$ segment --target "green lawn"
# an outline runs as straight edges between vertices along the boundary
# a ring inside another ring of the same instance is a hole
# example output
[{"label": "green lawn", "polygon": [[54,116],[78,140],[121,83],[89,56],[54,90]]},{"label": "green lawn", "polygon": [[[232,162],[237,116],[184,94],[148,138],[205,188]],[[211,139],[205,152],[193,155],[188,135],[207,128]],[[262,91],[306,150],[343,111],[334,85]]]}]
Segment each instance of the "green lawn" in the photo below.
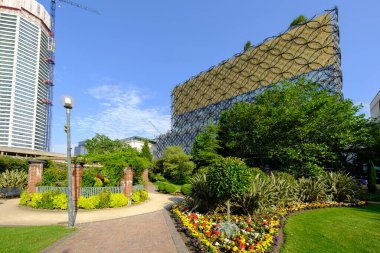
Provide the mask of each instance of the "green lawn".
[{"label": "green lawn", "polygon": [[73,229],[69,229],[63,226],[57,226],[34,226],[22,227],[24,226],[16,227],[0,227],[0,252],[15,253],[19,253],[21,252],[26,253],[39,252],[43,249],[51,245],[61,238],[69,234],[75,230]]},{"label": "green lawn", "polygon": [[285,235],[285,243],[282,248],[281,253],[312,252],[342,252],[346,253],[351,252],[379,252],[380,246],[380,204],[372,204],[365,207],[359,208],[332,208],[307,211],[298,214],[288,218],[284,227]]}]

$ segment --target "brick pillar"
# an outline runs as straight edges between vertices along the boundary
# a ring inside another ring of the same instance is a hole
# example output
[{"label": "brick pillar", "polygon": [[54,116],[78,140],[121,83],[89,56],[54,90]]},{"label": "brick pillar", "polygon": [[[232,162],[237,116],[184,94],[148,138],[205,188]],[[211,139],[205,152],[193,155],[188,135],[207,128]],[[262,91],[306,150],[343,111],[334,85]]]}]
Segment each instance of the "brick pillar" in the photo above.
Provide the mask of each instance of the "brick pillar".
[{"label": "brick pillar", "polygon": [[36,192],[36,187],[38,183],[42,181],[43,167],[43,166],[45,162],[40,160],[31,160],[27,162],[29,162],[28,179],[28,194]]},{"label": "brick pillar", "polygon": [[145,186],[146,191],[148,188],[148,184],[149,180],[148,175],[148,169],[144,169],[142,179],[143,177],[143,181]]},{"label": "brick pillar", "polygon": [[123,187],[125,196],[130,197],[133,191],[133,171],[131,166],[128,168],[124,169],[124,173],[123,177],[121,181],[121,186]]},{"label": "brick pillar", "polygon": [[80,164],[71,164],[71,168],[72,184],[72,191],[73,201],[74,207],[78,206],[76,205],[80,195],[80,191],[82,182],[83,170],[83,166]]}]

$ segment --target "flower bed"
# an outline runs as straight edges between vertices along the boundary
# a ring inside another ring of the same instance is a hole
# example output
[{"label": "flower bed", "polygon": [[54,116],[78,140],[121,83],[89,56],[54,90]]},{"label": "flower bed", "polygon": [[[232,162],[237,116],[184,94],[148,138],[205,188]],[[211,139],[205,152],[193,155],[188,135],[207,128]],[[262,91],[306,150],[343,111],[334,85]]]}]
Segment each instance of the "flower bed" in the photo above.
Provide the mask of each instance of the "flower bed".
[{"label": "flower bed", "polygon": [[285,209],[280,209],[274,213],[270,213],[258,215],[251,217],[240,215],[235,215],[231,216],[231,222],[238,227],[236,235],[227,238],[226,234],[223,229],[223,225],[227,220],[227,216],[213,215],[203,215],[199,213],[189,211],[189,207],[184,202],[177,205],[173,206],[172,211],[180,225],[179,230],[192,238],[192,244],[196,247],[198,252],[254,252],[261,253],[271,251],[278,241],[278,237],[281,226],[281,218],[295,212],[311,209],[331,207],[343,207],[362,206],[366,202],[361,202],[354,204],[350,203],[330,202],[296,203]]}]

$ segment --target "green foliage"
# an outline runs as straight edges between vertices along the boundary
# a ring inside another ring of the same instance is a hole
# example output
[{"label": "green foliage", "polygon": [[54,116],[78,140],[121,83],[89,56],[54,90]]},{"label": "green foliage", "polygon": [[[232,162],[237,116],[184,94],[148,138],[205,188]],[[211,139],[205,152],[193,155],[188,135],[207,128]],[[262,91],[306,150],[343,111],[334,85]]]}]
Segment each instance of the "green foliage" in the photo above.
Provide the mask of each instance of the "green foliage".
[{"label": "green foliage", "polygon": [[169,146],[164,150],[163,161],[163,165],[164,171],[169,177],[177,182],[181,183],[186,182],[188,178],[191,174],[195,166],[195,165],[191,160],[190,162],[191,157],[184,152],[181,147],[177,146]]},{"label": "green foliage", "polygon": [[299,16],[291,22],[290,26],[289,27],[291,28],[296,26],[301,25],[307,22],[308,20],[305,16],[301,15]]},{"label": "green foliage", "polygon": [[27,172],[28,170],[29,165],[28,164],[28,160],[24,158],[14,157],[0,155],[0,173],[4,172],[7,170],[15,170]]},{"label": "green foliage", "polygon": [[278,173],[276,174],[272,174],[268,177],[262,177],[262,175],[258,174],[255,176],[250,184],[249,190],[242,194],[236,196],[234,200],[238,206],[242,208],[243,212],[251,216],[256,212],[273,211],[279,208],[283,208],[292,203],[298,201],[298,187],[297,183],[294,178],[290,175],[285,173]]},{"label": "green foliage", "polygon": [[22,189],[25,189],[28,183],[28,175],[25,171],[15,170],[9,170],[7,169],[6,171],[0,174],[0,187],[5,187],[3,188],[12,187],[18,187]]},{"label": "green foliage", "polygon": [[108,208],[110,205],[110,199],[111,193],[108,191],[103,191],[98,193],[99,199],[99,203],[97,207],[100,208]]},{"label": "green foliage", "polygon": [[58,168],[53,164],[48,164],[48,167],[44,169],[42,176],[42,181],[40,185],[45,186],[59,186],[64,187],[62,186],[67,186],[67,168],[64,169]]},{"label": "green foliage", "polygon": [[177,188],[176,187],[176,186],[170,183],[166,183],[165,186],[165,187],[164,191],[170,194],[175,193]]},{"label": "green foliage", "polygon": [[167,181],[167,179],[159,173],[155,174],[156,173],[149,173],[149,178],[151,182],[163,182]]},{"label": "green foliage", "polygon": [[376,170],[373,163],[372,162],[369,164],[368,173],[368,189],[369,193],[376,193],[377,190],[376,185]]},{"label": "green foliage", "polygon": [[129,200],[128,199],[124,194],[120,193],[115,193],[110,195],[110,202],[109,207],[111,208],[122,207],[128,204]]},{"label": "green foliage", "polygon": [[53,208],[55,209],[66,210],[68,207],[68,198],[66,194],[62,193],[55,195],[53,199]]},{"label": "green foliage", "polygon": [[248,50],[252,45],[251,41],[248,40],[245,44],[244,47],[244,51]]},{"label": "green foliage", "polygon": [[102,180],[97,177],[95,177],[94,180],[94,185],[92,186],[97,187],[103,187],[103,183]]},{"label": "green foliage", "polygon": [[94,137],[85,141],[85,147],[87,150],[89,154],[103,154],[119,152],[125,148],[128,145],[119,140],[112,140],[108,137],[104,135],[96,133],[95,137]]},{"label": "green foliage", "polygon": [[185,184],[181,186],[181,192],[185,195],[187,196],[190,195],[192,186],[190,185],[192,184]]},{"label": "green foliage", "polygon": [[326,192],[326,187],[324,183],[321,179],[317,178],[315,179],[302,177],[298,180],[299,188],[299,196],[300,200],[306,202],[323,201],[327,199]]},{"label": "green foliage", "polygon": [[48,192],[38,193],[33,193],[29,195],[28,196],[27,192],[23,192],[21,195],[19,204],[24,206],[28,206],[33,208],[44,209],[55,209],[66,210],[68,205],[68,200],[67,195],[63,193],[59,193],[58,191],[46,191]]},{"label": "green foliage", "polygon": [[217,136],[218,130],[216,125],[210,124],[200,133],[196,136],[191,152],[192,157],[197,169],[205,168],[211,166],[222,157],[217,153],[221,148],[219,144],[219,139],[218,141]]},{"label": "green foliage", "polygon": [[209,188],[212,192],[215,197],[220,200],[229,200],[233,196],[244,193],[248,188],[250,183],[253,176],[252,171],[244,162],[237,158],[228,157],[222,159],[213,167],[208,170],[207,175],[207,181]]},{"label": "green foliage", "polygon": [[160,182],[158,185],[158,190],[161,192],[165,191],[166,185],[169,183],[165,182]]},{"label": "green foliage", "polygon": [[140,155],[145,158],[149,161],[152,162],[153,156],[150,151],[149,146],[148,140],[145,139],[144,142]]},{"label": "green foliage", "polygon": [[212,192],[208,186],[208,179],[206,174],[201,174],[199,173],[195,175],[190,179],[190,182],[192,186],[191,191],[189,196],[190,198],[189,199],[193,207],[193,209],[195,209],[201,212],[207,212],[211,210],[214,210],[217,205],[216,200],[214,197]]},{"label": "green foliage", "polygon": [[264,179],[268,177],[267,176],[260,168],[253,167],[255,168],[251,168],[252,177],[253,176],[259,175],[260,177]]},{"label": "green foliage", "polygon": [[138,190],[137,192],[139,193],[140,197],[140,201],[144,201],[149,199],[149,196],[147,191],[143,190]]},{"label": "green foliage", "polygon": [[25,206],[26,206],[29,201],[30,201],[30,197],[27,193],[26,191],[23,191],[20,196],[20,200],[19,204]]},{"label": "green foliage", "polygon": [[325,172],[321,177],[323,182],[326,187],[326,194],[334,201],[342,202],[343,201],[353,201],[358,195],[360,189],[359,184],[354,178],[347,173],[343,172]]},{"label": "green foliage", "polygon": [[132,203],[136,204],[141,202],[141,199],[140,194],[137,190],[136,192],[133,192],[131,196],[132,202]]},{"label": "green foliage", "polygon": [[272,210],[276,207],[275,198],[276,193],[275,189],[270,182],[269,178],[264,178],[257,174],[252,180],[249,187],[248,191],[245,192],[236,196],[234,200],[238,206],[242,209],[245,214],[252,216],[255,212],[259,212]]},{"label": "green foliage", "polygon": [[237,103],[229,110],[222,112],[219,123],[219,137],[223,150],[222,154],[242,158],[249,164],[263,168],[267,166],[289,172],[297,177],[318,176],[323,168],[343,168],[347,166],[347,162],[354,152],[368,146],[371,141],[370,134],[370,124],[363,114],[358,115],[360,107],[354,105],[351,100],[342,98],[339,94],[332,93],[327,88],[323,88],[318,85],[301,78],[293,82],[284,82],[279,85],[274,85],[272,89],[267,89],[257,96],[255,103]]},{"label": "green foliage", "polygon": [[98,195],[94,195],[87,198],[83,196],[80,196],[78,200],[77,204],[79,208],[86,209],[86,210],[98,208],[100,200]]}]

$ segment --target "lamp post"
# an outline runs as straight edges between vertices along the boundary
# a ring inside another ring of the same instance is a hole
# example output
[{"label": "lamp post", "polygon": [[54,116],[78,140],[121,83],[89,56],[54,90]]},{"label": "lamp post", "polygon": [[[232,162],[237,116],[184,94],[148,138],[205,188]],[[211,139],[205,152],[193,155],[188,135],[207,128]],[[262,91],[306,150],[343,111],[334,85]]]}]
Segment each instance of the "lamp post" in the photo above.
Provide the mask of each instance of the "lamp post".
[{"label": "lamp post", "polygon": [[70,111],[72,108],[72,103],[71,98],[67,97],[65,97],[64,102],[64,106],[66,109],[66,115],[67,121],[65,127],[65,131],[67,134],[67,156],[68,176],[68,227],[72,227],[74,226],[73,207],[72,188],[71,163],[71,139],[70,118]]}]

